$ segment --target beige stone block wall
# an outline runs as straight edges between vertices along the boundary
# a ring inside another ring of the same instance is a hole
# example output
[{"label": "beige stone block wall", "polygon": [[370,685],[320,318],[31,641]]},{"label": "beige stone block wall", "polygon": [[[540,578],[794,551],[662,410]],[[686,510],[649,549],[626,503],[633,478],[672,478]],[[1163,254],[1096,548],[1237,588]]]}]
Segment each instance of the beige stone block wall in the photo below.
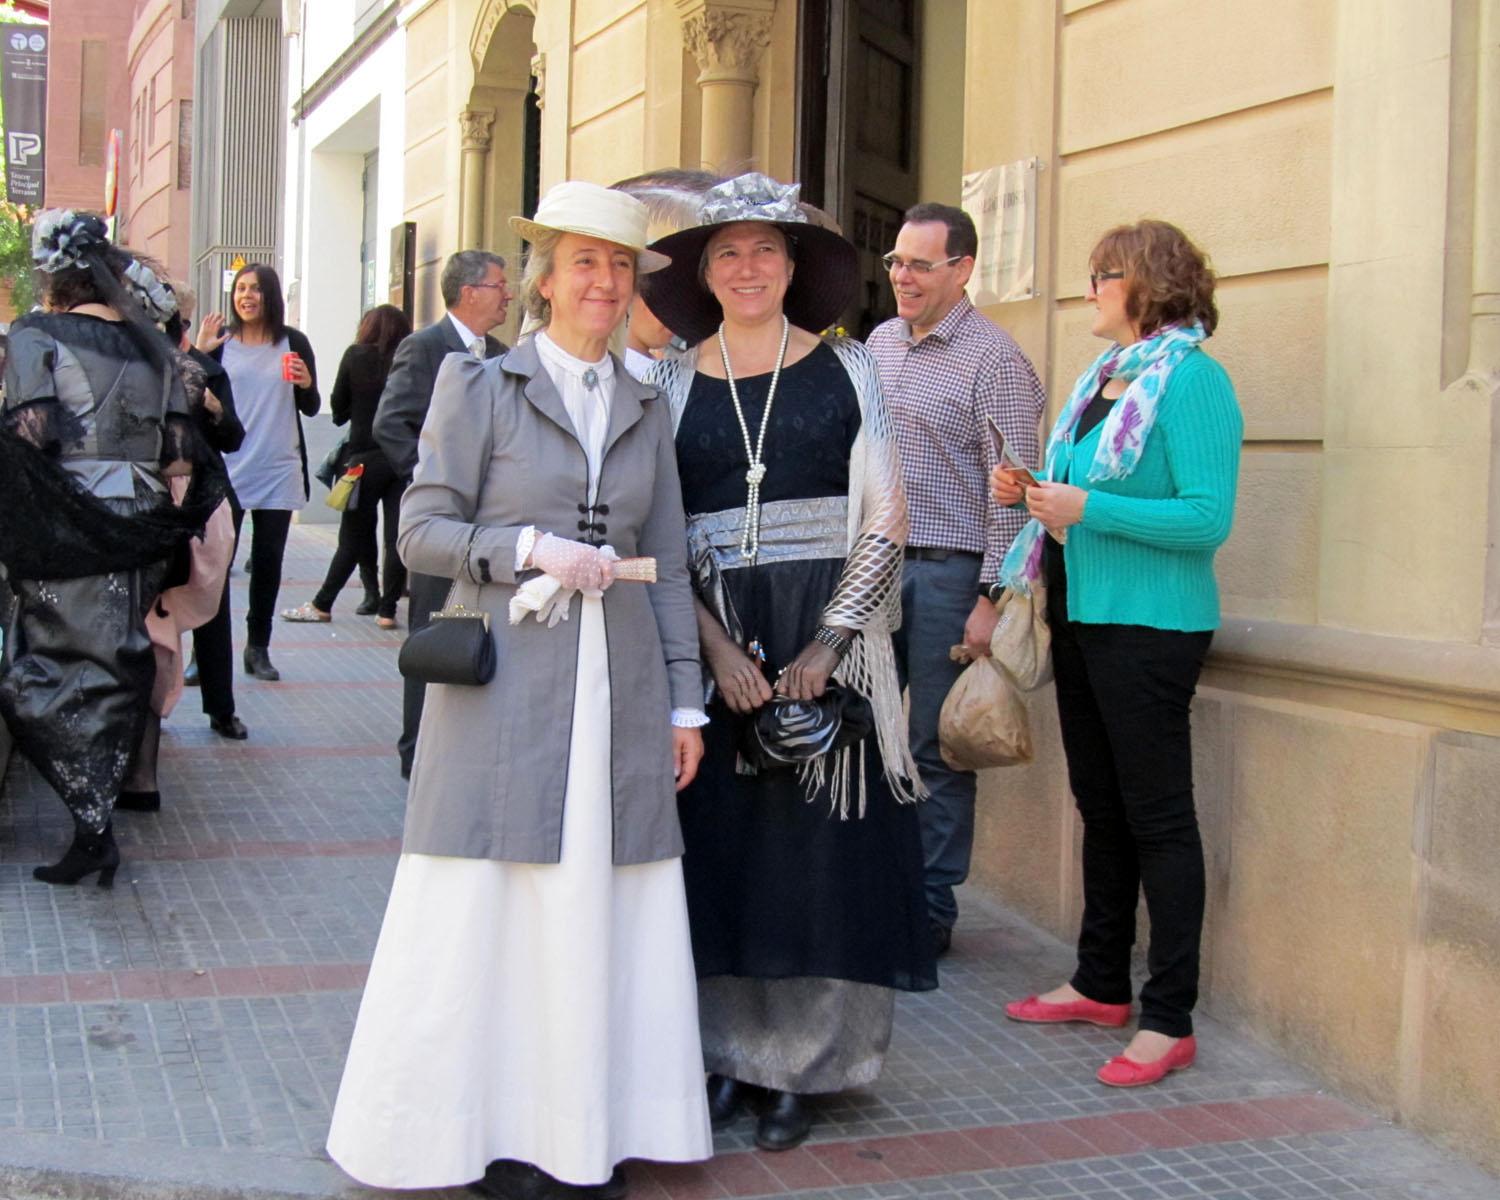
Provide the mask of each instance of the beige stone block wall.
[{"label": "beige stone block wall", "polygon": [[459,183],[456,139],[451,133],[461,106],[454,101],[454,74],[462,68],[460,56],[467,43],[456,38],[458,0],[434,0],[425,4],[407,4],[412,13],[406,24],[407,80],[403,191],[406,219],[417,225],[415,320],[419,326],[435,319],[442,310],[437,284],[442,262],[456,244]]},{"label": "beige stone block wall", "polygon": [[[1066,25],[1067,48],[1061,75],[1060,148],[1067,155],[1094,146],[1110,144],[1248,109],[1293,95],[1323,89],[1330,85],[1335,10],[1331,4],[1292,0],[1135,0],[1076,11]],[[1129,73],[1128,99],[1121,94],[1121,74]]]},{"label": "beige stone block wall", "polygon": [[1321,1073],[1371,1099],[1383,1100],[1396,1092],[1403,973],[1409,941],[1414,866],[1411,846],[1414,811],[1427,743],[1426,730],[1376,718],[1350,719],[1308,708],[1266,701],[1234,705],[1227,792],[1204,798],[1204,806],[1228,804],[1231,863],[1225,897],[1210,935],[1217,952],[1204,992],[1215,1013],[1233,1016],[1268,1034],[1297,1059],[1317,1063]]},{"label": "beige stone block wall", "polygon": [[[1217,562],[1226,626],[1194,706],[1195,774],[1208,877],[1203,1006],[1257,1033],[1338,1087],[1496,1167],[1500,1159],[1500,1044],[1474,1022],[1500,984],[1500,737],[1500,661],[1479,644],[1496,465],[1492,387],[1451,381],[1455,346],[1468,345],[1473,166],[1475,93],[1454,65],[1474,47],[1475,27],[1453,22],[1478,7],[1410,0],[1022,0],[969,7],[968,70],[1010,85],[967,89],[965,170],[1040,156],[1038,268],[1046,298],[992,309],[1041,369],[1053,414],[1098,348],[1083,297],[1089,247],[1106,226],[1152,214],[1181,224],[1215,260],[1223,325],[1208,348],[1230,371],[1247,423],[1235,528]],[[982,774],[974,877],[1067,942],[1077,936],[1078,836],[1048,690],[1031,697],[1037,762]]]},{"label": "beige stone block wall", "polygon": [[1066,158],[1059,169],[1057,296],[1082,296],[1086,285],[1088,252],[1099,235],[1117,223],[1152,215],[1178,224],[1208,251],[1223,277],[1321,264],[1327,262],[1329,207],[1328,178],[1332,109],[1329,95],[1324,92]]},{"label": "beige stone block wall", "polygon": [[570,124],[568,177],[606,184],[644,170],[645,114],[648,17],[645,3],[624,4],[607,0],[592,0],[575,8]]},{"label": "beige stone block wall", "polygon": [[1315,266],[1223,279],[1215,294],[1222,321],[1209,347],[1234,381],[1244,417],[1246,441],[1322,441],[1324,426],[1324,363],[1327,341],[1327,267]]},{"label": "beige stone block wall", "polygon": [[[1325,549],[1318,608],[1327,623],[1438,641],[1468,631],[1468,640],[1476,640],[1482,611],[1486,566],[1481,501],[1488,486],[1492,447],[1478,437],[1460,448],[1422,446],[1358,448],[1328,447],[1323,502]],[[1442,479],[1442,493],[1461,502],[1445,505],[1396,480]]]},{"label": "beige stone block wall", "polygon": [[976,881],[1038,924],[1071,941],[1075,932],[1076,904],[1073,808],[1065,777],[1055,769],[1061,755],[1054,691],[1050,685],[1026,696],[1035,751],[1035,762],[980,773],[973,869]]},{"label": "beige stone block wall", "polygon": [[[1500,1121],[1500,1038],[1490,1035],[1483,1019],[1500,987],[1500,899],[1496,863],[1500,837],[1500,740],[1453,733],[1438,736],[1434,758],[1431,818],[1425,831],[1426,889],[1421,912],[1422,972],[1415,989],[1421,1002],[1420,1018],[1411,1021],[1411,1071],[1402,1102],[1432,1127],[1452,1130],[1461,1142],[1484,1144]],[[1488,1161],[1500,1161],[1500,1153],[1490,1146]]]},{"label": "beige stone block wall", "polygon": [[1248,444],[1242,457],[1234,527],[1216,562],[1222,610],[1228,614],[1243,614],[1287,622],[1315,621],[1318,585],[1322,457],[1311,442],[1308,450],[1265,450]]}]

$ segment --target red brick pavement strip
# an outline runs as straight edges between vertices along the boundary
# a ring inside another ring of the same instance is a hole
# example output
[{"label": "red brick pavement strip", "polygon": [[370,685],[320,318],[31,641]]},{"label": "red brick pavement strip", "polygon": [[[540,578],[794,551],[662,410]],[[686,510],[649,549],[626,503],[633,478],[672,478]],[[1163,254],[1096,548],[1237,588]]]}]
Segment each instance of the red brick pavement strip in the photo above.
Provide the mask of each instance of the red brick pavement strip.
[{"label": "red brick pavement strip", "polygon": [[162,743],[161,758],[208,756],[218,759],[310,758],[394,756],[393,744],[307,745],[260,745],[226,744],[222,741],[200,744]]},{"label": "red brick pavement strip", "polygon": [[[1140,1152],[1320,1133],[1351,1132],[1371,1127],[1375,1122],[1334,1097],[1311,1092],[1233,1101],[1174,1106],[1075,1118],[810,1144],[783,1154],[731,1153],[700,1164],[639,1163],[633,1173],[638,1200],[718,1200],[962,1174]],[[353,990],[362,987],[369,971],[366,963],[316,963],[98,972],[0,977],[0,1005],[43,1005],[206,998],[251,998]]]},{"label": "red brick pavement strip", "polygon": [[1130,1153],[1155,1148],[1198,1146],[1298,1134],[1358,1131],[1375,1122],[1333,1097],[1319,1094],[1295,1094],[1241,1101],[1189,1105],[1042,1122],[813,1144],[780,1155],[743,1152],[721,1155],[704,1164],[637,1164],[631,1176],[640,1200],[713,1200],[944,1176]]},{"label": "red brick pavement strip", "polygon": [[166,999],[291,996],[316,992],[353,990],[362,987],[368,973],[368,964],[358,963],[299,964],[151,970],[147,969],[43,975],[0,977],[0,1004],[13,1006],[161,1000]]},{"label": "red brick pavement strip", "polygon": [[372,688],[400,688],[405,684],[402,678],[393,679],[342,681],[314,680],[283,680],[277,683],[260,685],[266,688],[278,690],[305,690],[332,691],[356,689],[362,690]]},{"label": "red brick pavement strip", "polygon": [[[336,636],[314,639],[303,637],[277,636],[272,647],[276,650],[308,650],[374,648],[384,648],[394,650],[399,648],[400,640],[390,636],[374,639],[345,638]],[[242,681],[251,688],[260,685],[275,687],[277,683],[246,678]],[[236,679],[237,686],[241,681]]]},{"label": "red brick pavement strip", "polygon": [[[401,838],[395,837],[341,842],[269,841],[186,843],[122,843],[126,861],[155,861],[159,862],[240,859],[341,858],[382,857],[400,854]],[[7,856],[15,859],[42,854],[42,850],[22,847]]]},{"label": "red brick pavement strip", "polygon": [[337,842],[276,841],[134,844],[126,844],[126,854],[130,859],[156,861],[284,858],[351,857],[373,857],[398,854],[402,840],[398,837]]}]

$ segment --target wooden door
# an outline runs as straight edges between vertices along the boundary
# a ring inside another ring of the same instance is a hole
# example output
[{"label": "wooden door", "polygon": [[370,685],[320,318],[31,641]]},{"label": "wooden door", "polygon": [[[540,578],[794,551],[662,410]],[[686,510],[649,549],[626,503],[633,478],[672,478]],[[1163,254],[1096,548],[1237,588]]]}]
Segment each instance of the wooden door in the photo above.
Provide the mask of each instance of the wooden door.
[{"label": "wooden door", "polygon": [[801,55],[799,77],[799,170],[804,198],[832,212],[860,253],[861,292],[842,322],[851,334],[862,338],[878,323],[894,314],[894,302],[880,257],[892,248],[905,209],[918,201],[917,95],[920,0],[806,0],[801,11]]}]

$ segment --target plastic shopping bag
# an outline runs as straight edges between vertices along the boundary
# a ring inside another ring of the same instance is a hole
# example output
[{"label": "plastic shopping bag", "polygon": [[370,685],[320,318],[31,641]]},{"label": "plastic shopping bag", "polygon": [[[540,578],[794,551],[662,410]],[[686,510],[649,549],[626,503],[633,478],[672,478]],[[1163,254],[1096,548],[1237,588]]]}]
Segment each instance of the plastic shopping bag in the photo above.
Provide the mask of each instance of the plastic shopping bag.
[{"label": "plastic shopping bag", "polygon": [[[1029,763],[1034,757],[1027,710],[1013,681],[991,655],[972,660],[948,693],[941,711],[939,725],[940,753],[950,769],[969,770]],[[956,645],[949,653],[955,661],[966,661],[970,657],[965,647]]]}]

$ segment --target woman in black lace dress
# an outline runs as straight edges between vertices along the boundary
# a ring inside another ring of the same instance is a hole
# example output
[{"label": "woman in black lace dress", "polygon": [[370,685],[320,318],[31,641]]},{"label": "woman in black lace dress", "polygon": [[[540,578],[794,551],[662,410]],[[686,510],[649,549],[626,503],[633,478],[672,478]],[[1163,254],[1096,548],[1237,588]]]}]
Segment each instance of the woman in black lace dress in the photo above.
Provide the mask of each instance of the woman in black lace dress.
[{"label": "woman in black lace dress", "polygon": [[[855,281],[854,249],[837,234],[808,224],[792,188],[749,174],[707,192],[701,225],[654,244],[674,260],[645,294],[666,325],[701,346],[649,374],[670,396],[700,607],[700,641],[714,691],[700,777],[679,798],[711,1117],[721,1126],[735,1117],[750,1084],[769,1091],[755,1138],[765,1150],[791,1149],[806,1137],[812,1121],[803,1097],[868,1084],[879,1075],[891,1033],[895,990],[933,989],[936,976],[923,899],[914,766],[907,749],[889,633],[899,621],[899,574],[907,521],[894,440],[872,358],[859,342],[815,335],[845,307]],[[778,697],[805,701],[824,696],[830,682],[864,699],[863,719],[875,729],[842,749],[823,752],[800,768],[759,766],[752,774],[745,755],[747,726]]]},{"label": "woman in black lace dress", "polygon": [[144,624],[145,610],[156,597],[170,557],[224,498],[224,478],[207,463],[196,471],[182,506],[173,505],[165,477],[188,472],[193,435],[183,383],[170,348],[152,323],[176,309],[170,294],[145,265],[108,242],[104,223],[96,216],[52,209],[37,218],[33,246],[48,312],[26,314],[11,325],[0,434],[0,552],[16,602],[0,671],[0,710],[15,740],[71,810],[75,840],[61,862],[32,872],[45,883],[71,883],[98,871],[100,886],[111,886],[119,858],[110,823],[112,809],[142,734],[155,674],[153,648]]}]

